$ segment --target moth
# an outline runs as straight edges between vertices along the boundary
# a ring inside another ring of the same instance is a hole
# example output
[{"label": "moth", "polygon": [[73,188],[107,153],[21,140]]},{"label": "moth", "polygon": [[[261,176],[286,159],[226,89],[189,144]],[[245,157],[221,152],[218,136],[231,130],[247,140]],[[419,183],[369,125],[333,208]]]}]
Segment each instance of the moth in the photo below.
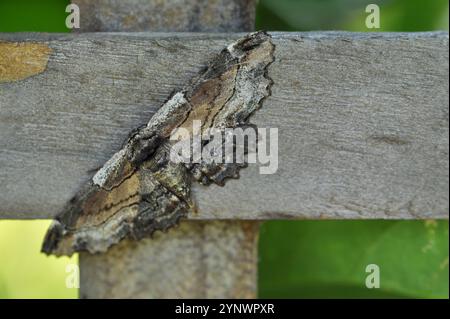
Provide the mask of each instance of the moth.
[{"label": "moth", "polygon": [[[175,129],[184,128],[193,134],[200,134],[207,129],[222,129],[249,126],[248,120],[251,114],[260,107],[264,98],[270,95],[271,80],[268,76],[268,67],[274,60],[274,45],[269,34],[262,32],[254,32],[231,44],[212,59],[206,68],[197,75],[180,91],[174,94],[161,106],[148,123],[130,133],[122,148],[116,153],[98,170],[90,181],[84,185],[55,218],[46,234],[42,249],[46,254],[69,255],[79,251],[87,251],[91,253],[104,252],[111,246],[126,238],[138,240],[150,236],[157,230],[165,231],[175,225],[190,212],[195,211],[195,204],[191,196],[191,186],[194,181],[205,185],[214,184],[223,186],[227,178],[239,178],[239,170],[246,165],[239,163],[214,163],[209,162],[187,163],[171,161],[169,154],[173,143],[169,137]],[[193,121],[200,121],[201,127],[200,132],[192,132]]]}]

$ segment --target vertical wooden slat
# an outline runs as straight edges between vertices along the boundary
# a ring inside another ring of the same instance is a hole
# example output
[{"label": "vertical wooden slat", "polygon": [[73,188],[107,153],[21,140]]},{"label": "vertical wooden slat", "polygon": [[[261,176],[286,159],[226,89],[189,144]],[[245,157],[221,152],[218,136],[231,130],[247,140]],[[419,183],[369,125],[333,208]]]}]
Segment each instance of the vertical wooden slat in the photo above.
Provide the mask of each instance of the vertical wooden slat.
[{"label": "vertical wooden slat", "polygon": [[81,275],[81,288],[80,297],[85,298],[254,298],[256,290],[256,269],[258,224],[253,222],[231,221],[199,222],[182,222],[179,227],[166,233],[157,233],[153,239],[146,239],[140,242],[125,241],[111,248],[107,253],[98,255],[80,254]]},{"label": "vertical wooden slat", "polygon": [[[257,247],[259,223],[251,221],[184,221],[178,227],[165,234],[159,233],[152,238],[138,242],[124,241],[103,254],[93,255],[80,253],[80,298],[256,298],[257,264]],[[81,14],[81,31],[201,31],[208,32],[241,31],[251,31],[254,25],[255,7],[255,0],[130,0],[126,1],[104,0],[93,1],[87,0],[77,0]]]},{"label": "vertical wooden slat", "polygon": [[148,31],[161,32],[234,32],[251,31],[254,27],[256,0],[95,0],[76,0],[81,12],[81,19],[80,32],[91,32],[124,31],[131,32]]}]

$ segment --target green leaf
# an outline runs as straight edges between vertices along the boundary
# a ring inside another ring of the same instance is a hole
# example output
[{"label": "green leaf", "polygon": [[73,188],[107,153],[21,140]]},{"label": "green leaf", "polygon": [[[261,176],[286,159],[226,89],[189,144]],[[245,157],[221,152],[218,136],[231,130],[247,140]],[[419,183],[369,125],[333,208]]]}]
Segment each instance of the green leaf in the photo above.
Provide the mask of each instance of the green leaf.
[{"label": "green leaf", "polygon": [[[372,31],[417,31],[448,30],[448,0],[440,0],[425,1],[421,0],[378,0],[374,2],[363,0],[259,0],[256,23],[257,29],[280,31],[302,31],[325,30]],[[376,3],[380,8],[381,29],[366,29],[365,22],[367,15],[364,8],[371,3]]]},{"label": "green leaf", "polygon": [[434,0],[430,1],[414,0],[395,0],[386,3],[385,5],[380,5],[380,29],[376,29],[370,30],[365,28],[365,19],[367,15],[363,10],[354,11],[353,17],[346,21],[351,21],[344,24],[342,28],[352,31],[365,31],[412,32],[421,31],[448,30],[448,11],[449,5],[447,0]]},{"label": "green leaf", "polygon": [[[260,256],[259,277],[260,297],[267,298],[298,298],[307,297],[340,298],[349,297],[353,298],[372,297],[448,298],[448,221],[277,221],[267,223],[262,227],[260,243]],[[368,264],[377,264],[380,269],[381,288],[377,289],[368,289],[365,285],[366,275],[365,269]]]},{"label": "green leaf", "polygon": [[0,3],[0,32],[24,32],[28,31],[39,32],[70,32],[70,31],[65,24],[66,17],[70,14],[65,12],[66,6],[70,4],[70,0],[41,0],[37,1],[33,0],[11,0],[7,1],[3,0]]}]

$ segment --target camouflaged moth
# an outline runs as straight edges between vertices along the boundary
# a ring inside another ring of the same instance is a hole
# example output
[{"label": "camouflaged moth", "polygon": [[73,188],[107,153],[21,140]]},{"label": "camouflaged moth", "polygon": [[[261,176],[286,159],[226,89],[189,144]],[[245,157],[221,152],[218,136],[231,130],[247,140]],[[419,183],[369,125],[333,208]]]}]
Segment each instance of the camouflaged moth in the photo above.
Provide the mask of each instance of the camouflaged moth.
[{"label": "camouflaged moth", "polygon": [[91,253],[104,252],[112,245],[125,238],[138,239],[151,236],[155,230],[168,230],[195,208],[190,193],[192,180],[207,185],[211,183],[223,185],[227,178],[238,178],[239,169],[246,165],[235,163],[222,164],[210,163],[175,163],[168,158],[172,142],[169,137],[173,130],[179,128],[191,129],[193,121],[202,121],[201,131],[212,128],[219,129],[234,128],[248,125],[248,118],[270,93],[271,80],[267,75],[267,68],[273,60],[274,46],[269,35],[264,32],[255,32],[236,41],[220,52],[211,62],[208,67],[197,76],[182,90],[172,95],[153,116],[146,125],[131,132],[122,149],[117,152],[69,202],[61,213],[57,215],[46,235],[42,249],[46,254],[69,255],[78,251],[87,251]]}]

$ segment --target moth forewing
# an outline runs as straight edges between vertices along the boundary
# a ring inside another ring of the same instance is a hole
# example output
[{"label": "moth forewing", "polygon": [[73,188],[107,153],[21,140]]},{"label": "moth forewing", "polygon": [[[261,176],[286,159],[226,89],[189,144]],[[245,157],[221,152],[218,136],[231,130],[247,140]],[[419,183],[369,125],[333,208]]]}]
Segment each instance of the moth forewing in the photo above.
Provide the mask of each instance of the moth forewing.
[{"label": "moth forewing", "polygon": [[[223,186],[227,178],[238,178],[240,169],[247,163],[219,161],[217,157],[212,161],[204,159],[188,163],[171,161],[170,151],[173,143],[170,138],[172,133],[179,128],[188,132],[186,139],[200,138],[208,130],[214,128],[221,130],[238,127],[247,123],[249,117],[261,104],[263,99],[270,94],[271,81],[267,74],[267,68],[273,60],[274,46],[269,35],[264,32],[255,32],[248,35],[229,45],[216,56],[203,71],[179,92],[172,95],[146,124],[132,132],[124,145],[67,204],[48,231],[41,250],[47,254],[70,255],[76,251],[103,252],[124,238],[139,239],[150,236],[157,230],[167,230],[176,224],[190,212],[195,211],[195,204],[191,197],[191,184],[193,180],[206,185],[213,183]],[[212,143],[208,149],[218,154],[218,147],[222,148],[217,140],[201,141],[201,147]],[[200,122],[200,129],[195,129],[195,122]],[[219,139],[224,144],[225,139]]]}]

